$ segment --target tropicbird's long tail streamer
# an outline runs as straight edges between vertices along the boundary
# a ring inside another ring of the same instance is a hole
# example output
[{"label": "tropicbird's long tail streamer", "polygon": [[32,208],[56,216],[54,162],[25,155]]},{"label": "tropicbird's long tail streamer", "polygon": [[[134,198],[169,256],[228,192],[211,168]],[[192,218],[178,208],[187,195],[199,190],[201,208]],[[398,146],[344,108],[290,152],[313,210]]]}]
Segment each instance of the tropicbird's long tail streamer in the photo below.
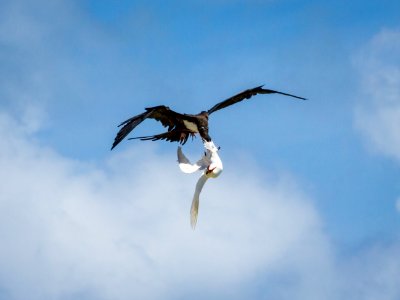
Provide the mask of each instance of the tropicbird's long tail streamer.
[{"label": "tropicbird's long tail streamer", "polygon": [[194,164],[191,164],[189,160],[183,153],[181,147],[178,147],[177,153],[179,166],[182,172],[187,173],[192,173],[198,170],[205,170],[201,176],[198,180],[192,202],[190,213],[190,220],[192,228],[195,229],[197,222],[198,213],[199,207],[199,197],[203,187],[208,178],[215,178],[219,176],[223,169],[222,161],[217,153],[218,149],[211,140],[210,142],[204,142],[204,146],[206,150],[205,155],[198,161]]},{"label": "tropicbird's long tail streamer", "polygon": [[202,174],[198,181],[196,185],[196,187],[192,202],[190,213],[190,218],[191,226],[194,230],[195,229],[197,222],[198,213],[199,207],[199,196],[204,185],[208,178],[205,174]]}]

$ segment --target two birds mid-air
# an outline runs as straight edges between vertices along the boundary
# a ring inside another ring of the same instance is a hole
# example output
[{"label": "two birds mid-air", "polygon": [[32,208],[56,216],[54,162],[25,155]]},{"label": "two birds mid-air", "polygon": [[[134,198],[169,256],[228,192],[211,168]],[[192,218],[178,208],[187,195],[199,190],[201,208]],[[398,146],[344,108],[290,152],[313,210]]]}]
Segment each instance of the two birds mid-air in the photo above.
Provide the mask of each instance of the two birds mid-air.
[{"label": "two birds mid-air", "polygon": [[120,129],[116,136],[113,144],[111,150],[115,147],[135,128],[142,122],[147,119],[154,119],[167,128],[166,132],[154,135],[130,138],[131,139],[150,140],[154,141],[159,140],[164,140],[172,142],[178,142],[183,145],[187,142],[188,138],[199,134],[202,139],[206,151],[204,157],[195,164],[192,165],[183,154],[180,147],[178,149],[178,160],[181,170],[186,173],[190,173],[196,170],[200,170],[205,169],[196,186],[195,194],[192,202],[191,213],[191,224],[194,229],[197,219],[199,199],[199,195],[204,184],[207,179],[217,177],[222,171],[222,163],[217,153],[218,149],[215,146],[209,134],[208,121],[210,115],[219,110],[249,98],[258,94],[279,94],[303,100],[307,100],[305,98],[286,93],[268,89],[264,89],[262,85],[254,88],[246,90],[223,101],[215,105],[207,111],[203,111],[198,114],[183,114],[173,111],[168,107],[163,105],[147,108],[141,114],[134,116],[123,122],[119,125]]}]

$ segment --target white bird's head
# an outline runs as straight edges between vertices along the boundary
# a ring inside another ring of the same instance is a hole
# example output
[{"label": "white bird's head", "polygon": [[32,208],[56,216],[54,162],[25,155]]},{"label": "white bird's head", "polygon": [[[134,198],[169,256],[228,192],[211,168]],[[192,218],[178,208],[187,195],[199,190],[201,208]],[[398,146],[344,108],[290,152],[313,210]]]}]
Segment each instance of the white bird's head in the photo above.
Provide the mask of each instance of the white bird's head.
[{"label": "white bird's head", "polygon": [[205,175],[210,178],[215,178],[219,176],[222,173],[223,169],[222,164],[217,164],[213,163],[209,165],[205,171]]},{"label": "white bird's head", "polygon": [[211,178],[215,178],[219,176],[222,173],[223,169],[223,165],[221,160],[217,152],[220,150],[216,147],[212,141],[210,141],[204,145],[210,157],[210,163],[204,173],[207,177]]}]

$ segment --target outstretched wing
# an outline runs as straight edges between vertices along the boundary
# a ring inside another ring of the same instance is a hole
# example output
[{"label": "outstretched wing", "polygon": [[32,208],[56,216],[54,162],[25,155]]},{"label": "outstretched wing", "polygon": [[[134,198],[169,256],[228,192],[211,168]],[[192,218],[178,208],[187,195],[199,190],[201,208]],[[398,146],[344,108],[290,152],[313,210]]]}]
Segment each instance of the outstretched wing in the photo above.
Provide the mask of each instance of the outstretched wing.
[{"label": "outstretched wing", "polygon": [[177,152],[177,154],[179,166],[182,172],[187,173],[193,173],[193,172],[207,168],[211,163],[210,158],[205,155],[202,156],[201,159],[196,162],[196,163],[192,164],[187,157],[183,154],[182,149],[179,145]]},{"label": "outstretched wing", "polygon": [[145,136],[129,138],[130,139],[139,139],[143,141],[150,140],[152,141],[163,140],[171,142],[178,142],[183,145],[187,142],[189,136],[194,136],[193,133],[188,130],[184,128],[180,128],[180,126],[178,126],[171,130],[164,133],[149,136]]},{"label": "outstretched wing", "polygon": [[149,118],[154,119],[162,123],[163,126],[168,128],[168,131],[170,131],[178,125],[183,115],[173,111],[165,106],[157,106],[155,107],[146,108],[145,112],[135,116],[121,123],[118,127],[123,127],[119,131],[116,136],[113,144],[111,150],[119,144],[133,129],[146,119]]},{"label": "outstretched wing", "polygon": [[262,89],[263,85],[250,89],[246,90],[217,104],[210,109],[208,110],[208,114],[210,114],[216,111],[224,108],[239,102],[245,99],[248,99],[255,95],[260,94],[279,94],[292,97],[303,100],[307,100],[305,98],[285,93],[273,90],[267,89]]}]

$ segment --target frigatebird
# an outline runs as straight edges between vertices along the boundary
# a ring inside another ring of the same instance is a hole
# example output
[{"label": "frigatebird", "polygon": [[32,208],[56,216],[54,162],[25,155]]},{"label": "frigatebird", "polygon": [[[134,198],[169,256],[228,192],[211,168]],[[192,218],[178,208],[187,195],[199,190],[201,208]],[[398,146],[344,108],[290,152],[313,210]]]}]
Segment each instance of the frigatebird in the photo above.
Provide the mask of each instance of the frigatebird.
[{"label": "frigatebird", "polygon": [[118,127],[122,127],[117,134],[113,144],[111,150],[115,147],[137,126],[146,119],[154,119],[160,122],[163,126],[167,128],[167,132],[150,136],[135,137],[130,139],[150,140],[154,141],[159,140],[164,140],[172,142],[178,142],[183,145],[187,142],[189,136],[194,137],[197,132],[203,140],[210,143],[211,139],[208,132],[208,119],[210,114],[246,99],[249,99],[253,96],[259,94],[279,94],[292,97],[303,100],[307,100],[305,98],[286,93],[268,89],[264,89],[263,85],[250,89],[248,89],[217,104],[207,111],[203,111],[198,114],[183,114],[173,111],[169,107],[162,105],[153,107],[145,108],[145,112],[132,117],[121,123]]}]

